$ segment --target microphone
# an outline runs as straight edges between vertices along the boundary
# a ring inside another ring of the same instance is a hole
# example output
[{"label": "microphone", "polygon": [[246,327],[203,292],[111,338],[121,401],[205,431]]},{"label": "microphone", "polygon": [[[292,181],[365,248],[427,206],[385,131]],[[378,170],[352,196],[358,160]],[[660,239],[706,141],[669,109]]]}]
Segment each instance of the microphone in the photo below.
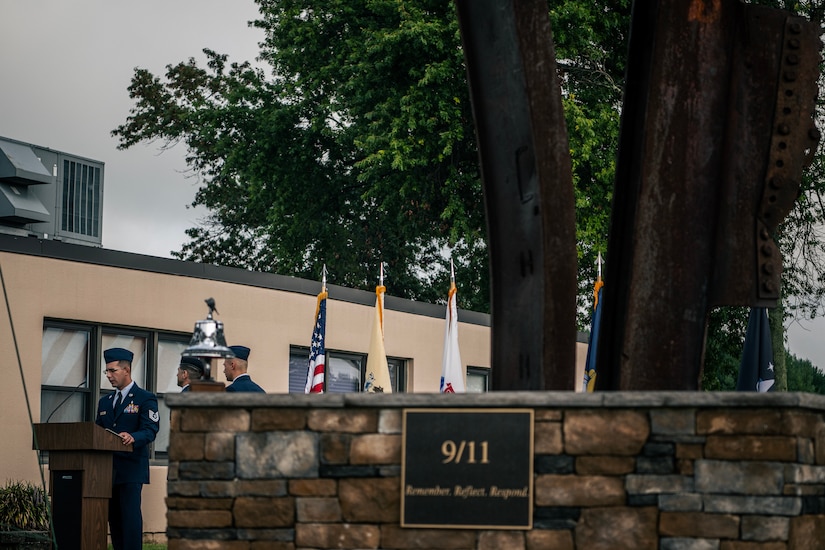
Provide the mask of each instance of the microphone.
[{"label": "microphone", "polygon": [[87,383],[87,378],[84,378],[81,383],[74,387],[70,393],[54,408],[45,421],[45,423],[48,423],[56,412],[83,386]]}]

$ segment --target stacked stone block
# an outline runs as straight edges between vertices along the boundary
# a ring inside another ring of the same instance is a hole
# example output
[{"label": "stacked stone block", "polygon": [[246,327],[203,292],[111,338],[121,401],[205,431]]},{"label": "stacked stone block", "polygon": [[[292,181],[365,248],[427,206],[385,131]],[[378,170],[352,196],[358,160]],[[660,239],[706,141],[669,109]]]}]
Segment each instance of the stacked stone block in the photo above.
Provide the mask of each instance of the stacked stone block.
[{"label": "stacked stone block", "polygon": [[[169,451],[167,535],[170,550],[207,549],[292,549],[371,548],[661,550],[705,549],[736,550],[825,549],[825,397],[798,394],[648,393],[590,395],[534,392],[473,395],[330,395],[318,396],[201,394],[170,396],[172,430]],[[412,529],[400,527],[402,412],[403,408],[529,408],[535,410],[534,445],[533,527],[529,530]]]}]

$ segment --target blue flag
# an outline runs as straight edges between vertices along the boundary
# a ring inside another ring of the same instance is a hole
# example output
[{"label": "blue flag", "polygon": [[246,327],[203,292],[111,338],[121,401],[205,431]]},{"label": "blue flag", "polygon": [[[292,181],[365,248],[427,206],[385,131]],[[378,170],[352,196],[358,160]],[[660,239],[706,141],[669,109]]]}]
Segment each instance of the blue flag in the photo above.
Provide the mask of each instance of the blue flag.
[{"label": "blue flag", "polygon": [[751,308],[740,366],[736,389],[738,391],[757,391],[761,392],[774,391],[775,378],[772,343],[768,317],[767,308]]},{"label": "blue flag", "polygon": [[594,287],[594,310],[591,323],[591,330],[586,358],[583,388],[585,392],[593,392],[595,388],[596,374],[597,374],[596,367],[598,336],[601,320],[601,295],[604,284],[602,280],[598,279]]}]

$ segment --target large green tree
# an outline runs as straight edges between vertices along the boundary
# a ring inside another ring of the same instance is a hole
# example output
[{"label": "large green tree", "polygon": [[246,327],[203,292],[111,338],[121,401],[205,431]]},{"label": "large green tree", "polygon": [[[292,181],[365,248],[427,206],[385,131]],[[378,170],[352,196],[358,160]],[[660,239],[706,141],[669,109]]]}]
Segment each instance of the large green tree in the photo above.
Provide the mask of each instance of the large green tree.
[{"label": "large green tree", "polygon": [[[389,293],[428,302],[443,301],[448,273],[447,253],[455,260],[462,308],[489,310],[489,280],[483,200],[471,108],[455,7],[451,0],[335,0],[311,7],[300,1],[258,0],[261,18],[253,23],[264,31],[258,67],[247,63],[229,63],[226,57],[208,49],[205,68],[191,59],[168,67],[162,78],[137,68],[128,91],[135,103],[126,122],[113,131],[123,149],[145,141],[160,140],[162,147],[186,146],[188,163],[202,181],[193,204],[205,206],[211,213],[202,224],[187,231],[191,240],[176,255],[180,258],[313,278],[326,263],[332,283],[370,289],[377,281],[379,261],[385,265]],[[581,263],[587,269],[581,283],[583,306],[594,278],[596,252],[605,250],[621,93],[629,0],[594,5],[578,1],[554,2],[551,15],[565,78],[565,101],[574,166]],[[605,36],[614,48],[604,49]]]},{"label": "large green tree", "polygon": [[796,391],[825,394],[825,373],[812,364],[809,360],[799,358],[792,354],[788,353],[786,357],[788,376],[787,383],[789,391]]},{"label": "large green tree", "polygon": [[383,263],[390,294],[434,303],[446,295],[450,256],[455,260],[464,307],[485,310],[489,301],[483,205],[473,125],[456,17],[451,1],[330,1],[308,8],[306,2],[259,0],[261,18],[253,23],[265,31],[259,61],[266,69],[228,62],[225,56],[205,49],[209,62],[202,69],[192,59],[168,67],[163,79],[137,68],[129,90],[136,103],[126,123],[113,130],[123,148],[159,138],[165,148],[181,142],[188,149],[187,162],[203,181],[193,203],[210,209],[206,222],[187,231],[190,238],[177,257],[310,278],[319,278],[322,264],[327,264],[330,282],[358,288],[372,288],[378,281],[379,263]]}]

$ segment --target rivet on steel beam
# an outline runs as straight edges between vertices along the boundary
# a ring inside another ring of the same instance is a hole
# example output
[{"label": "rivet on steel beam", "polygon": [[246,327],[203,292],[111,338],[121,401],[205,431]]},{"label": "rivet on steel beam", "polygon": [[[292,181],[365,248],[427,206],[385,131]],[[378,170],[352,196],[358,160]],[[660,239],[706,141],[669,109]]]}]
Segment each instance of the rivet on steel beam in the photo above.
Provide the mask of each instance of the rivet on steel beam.
[{"label": "rivet on steel beam", "polygon": [[773,256],[773,248],[766,244],[761,247],[761,249],[762,255],[769,258]]},{"label": "rivet on steel beam", "polygon": [[792,38],[788,40],[788,47],[792,49],[799,49],[800,47],[800,43],[799,39],[795,38]]},{"label": "rivet on steel beam", "polygon": [[796,72],[796,71],[791,70],[787,70],[783,73],[784,79],[787,82],[794,82],[797,80],[798,76]]},{"label": "rivet on steel beam", "polygon": [[784,182],[783,178],[779,176],[775,176],[770,178],[769,183],[770,187],[774,189],[779,189],[783,186]]},{"label": "rivet on steel beam", "polygon": [[768,228],[762,228],[760,231],[760,235],[761,239],[766,240],[770,239],[770,234],[767,229]]},{"label": "rivet on steel beam", "polygon": [[780,124],[777,129],[778,133],[781,135],[789,135],[790,133],[790,129],[789,125],[785,124]]},{"label": "rivet on steel beam", "polygon": [[764,274],[769,275],[773,275],[774,271],[774,267],[772,263],[764,263],[762,266],[762,270]]},{"label": "rivet on steel beam", "polygon": [[762,286],[764,290],[765,291],[769,293],[774,293],[775,289],[774,285],[772,281],[767,280],[763,282]]},{"label": "rivet on steel beam", "polygon": [[791,53],[785,57],[787,63],[791,65],[797,65],[799,62],[799,56],[795,54]]},{"label": "rivet on steel beam", "polygon": [[794,22],[789,25],[789,29],[791,33],[796,34],[800,34],[801,32],[801,24],[797,22]]}]

